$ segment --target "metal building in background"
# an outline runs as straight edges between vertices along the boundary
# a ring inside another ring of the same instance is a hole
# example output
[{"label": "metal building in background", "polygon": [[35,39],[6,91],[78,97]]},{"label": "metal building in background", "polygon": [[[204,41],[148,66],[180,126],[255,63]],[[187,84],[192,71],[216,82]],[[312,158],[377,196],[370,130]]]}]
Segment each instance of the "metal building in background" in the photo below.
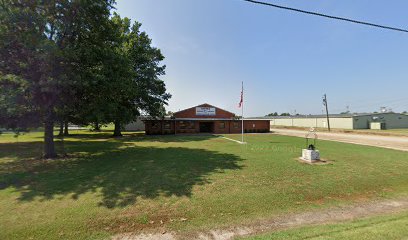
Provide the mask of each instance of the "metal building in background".
[{"label": "metal building in background", "polygon": [[[329,115],[329,119],[331,128],[338,129],[393,129],[408,128],[408,115],[397,113],[364,113],[360,114],[333,114]],[[300,127],[304,127],[327,128],[327,120],[326,115],[300,115],[296,116],[283,116],[265,117],[259,119],[269,119],[271,128],[275,126]]]}]

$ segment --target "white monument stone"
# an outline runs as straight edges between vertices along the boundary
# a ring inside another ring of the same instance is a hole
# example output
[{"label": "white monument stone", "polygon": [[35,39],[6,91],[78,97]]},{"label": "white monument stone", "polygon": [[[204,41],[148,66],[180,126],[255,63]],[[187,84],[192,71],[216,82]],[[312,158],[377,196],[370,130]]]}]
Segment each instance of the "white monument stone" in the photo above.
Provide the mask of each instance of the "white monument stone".
[{"label": "white monument stone", "polygon": [[312,162],[310,163],[315,162],[320,160],[320,152],[318,150],[314,150],[304,149],[302,151],[302,156],[301,158],[303,161]]},{"label": "white monument stone", "polygon": [[[320,152],[317,150],[315,150],[315,146],[317,137],[317,135],[314,128],[312,127],[306,135],[306,149],[302,149],[302,156],[300,159],[307,162],[311,163],[315,162],[320,161]],[[312,135],[313,142],[314,143],[309,145],[309,138],[310,140]]]}]

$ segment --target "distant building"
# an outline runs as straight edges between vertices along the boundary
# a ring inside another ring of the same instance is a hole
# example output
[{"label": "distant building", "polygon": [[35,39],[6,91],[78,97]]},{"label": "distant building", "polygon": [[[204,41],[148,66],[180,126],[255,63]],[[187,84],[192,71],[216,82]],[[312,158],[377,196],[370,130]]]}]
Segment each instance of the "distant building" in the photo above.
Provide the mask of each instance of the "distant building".
[{"label": "distant building", "polygon": [[[221,134],[236,133],[241,133],[242,129],[242,121],[236,117],[234,113],[222,109],[208,104],[204,104],[190,108],[174,113],[174,116],[170,117],[166,117],[163,119],[144,119],[146,129],[145,131],[147,135],[172,134],[186,134],[209,133]],[[270,119],[244,119],[244,131],[248,133],[252,133],[269,132],[270,126]]]},{"label": "distant building", "polygon": [[[365,114],[333,114],[329,115],[330,127],[340,129],[389,129],[408,128],[408,115],[396,113],[367,113]],[[258,118],[259,119],[269,119],[271,128],[272,126],[305,127],[327,128],[327,122],[326,115],[300,115],[298,116],[277,116]]]},{"label": "distant building", "polygon": [[142,122],[141,117],[138,117],[135,121],[128,124],[124,126],[125,131],[145,131],[145,125],[143,121]]}]

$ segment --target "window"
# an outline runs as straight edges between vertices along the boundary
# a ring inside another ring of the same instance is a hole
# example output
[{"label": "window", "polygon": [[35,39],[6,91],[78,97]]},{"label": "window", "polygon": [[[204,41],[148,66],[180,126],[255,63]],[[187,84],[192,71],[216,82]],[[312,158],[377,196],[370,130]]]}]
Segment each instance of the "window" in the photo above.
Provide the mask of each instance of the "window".
[{"label": "window", "polygon": [[195,124],[194,121],[180,121],[179,124],[179,128],[182,129],[193,129],[195,128]]},{"label": "window", "polygon": [[185,129],[186,127],[186,125],[184,121],[180,121],[179,124],[179,128],[181,129]]},{"label": "window", "polygon": [[233,128],[237,129],[238,127],[239,129],[239,123],[238,122],[234,122],[233,124]]},{"label": "window", "polygon": [[164,125],[164,129],[171,129],[171,124],[169,122],[165,122]]},{"label": "window", "polygon": [[189,121],[187,125],[188,125],[188,129],[195,129],[195,122],[193,121]]},{"label": "window", "polygon": [[158,129],[159,127],[159,123],[157,122],[152,122],[151,124],[151,128],[154,129]]},{"label": "window", "polygon": [[225,129],[225,122],[220,122],[219,127],[221,129]]}]

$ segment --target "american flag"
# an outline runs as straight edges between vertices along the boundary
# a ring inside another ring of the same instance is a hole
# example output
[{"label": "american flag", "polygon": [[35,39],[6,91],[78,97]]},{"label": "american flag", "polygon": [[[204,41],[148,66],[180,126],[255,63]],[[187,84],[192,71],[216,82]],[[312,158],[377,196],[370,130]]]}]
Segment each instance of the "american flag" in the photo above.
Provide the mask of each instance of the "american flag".
[{"label": "american flag", "polygon": [[240,101],[238,107],[239,108],[241,108],[243,104],[243,88],[242,86],[241,95]]}]

